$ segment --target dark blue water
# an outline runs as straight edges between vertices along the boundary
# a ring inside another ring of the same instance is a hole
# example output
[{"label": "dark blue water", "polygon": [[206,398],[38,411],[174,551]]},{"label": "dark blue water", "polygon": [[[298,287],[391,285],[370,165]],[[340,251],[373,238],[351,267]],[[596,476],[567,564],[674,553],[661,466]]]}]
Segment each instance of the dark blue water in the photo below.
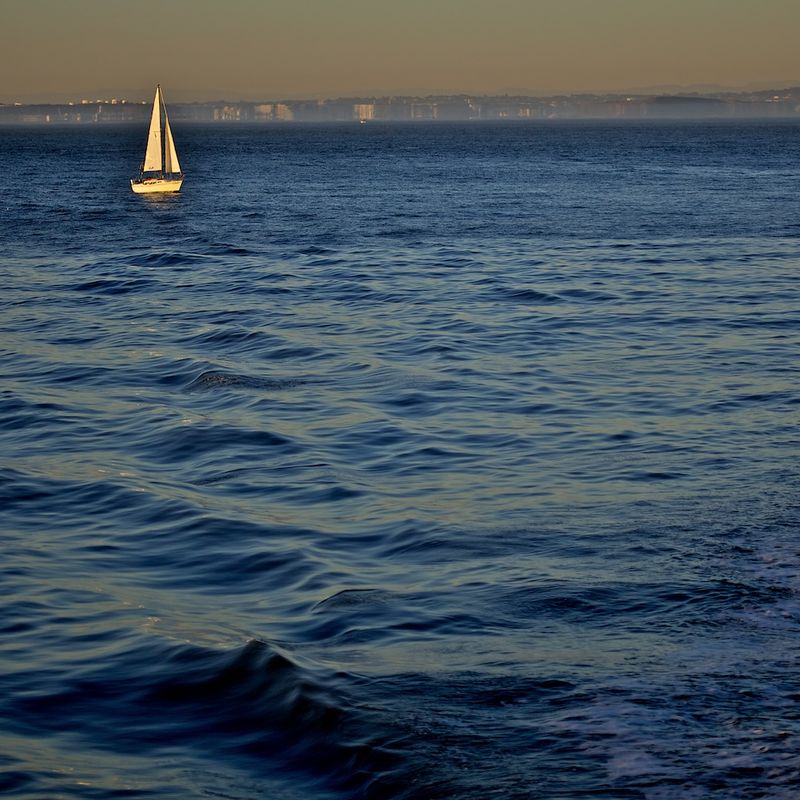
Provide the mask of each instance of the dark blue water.
[{"label": "dark blue water", "polygon": [[797,461],[799,417],[800,127],[796,124],[602,124],[176,128],[177,147],[188,176],[180,196],[134,196],[126,183],[141,158],[145,131],[123,127],[0,129],[1,531],[0,791],[17,798],[541,799],[796,798],[800,781],[800,472]]}]

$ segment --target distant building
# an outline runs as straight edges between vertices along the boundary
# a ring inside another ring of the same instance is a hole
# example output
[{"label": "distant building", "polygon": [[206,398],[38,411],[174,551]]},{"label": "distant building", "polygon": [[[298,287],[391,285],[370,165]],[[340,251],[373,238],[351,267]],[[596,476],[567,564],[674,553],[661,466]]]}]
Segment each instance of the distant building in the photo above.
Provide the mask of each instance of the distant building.
[{"label": "distant building", "polygon": [[411,112],[410,117],[414,120],[434,120],[438,118],[438,110],[436,102],[412,102],[411,107]]},{"label": "distant building", "polygon": [[353,105],[353,118],[361,121],[374,120],[376,108],[374,103],[358,103]]},{"label": "distant building", "polygon": [[451,99],[444,99],[435,103],[435,119],[456,121],[459,120],[467,120],[471,118],[471,107],[466,98],[459,97]]},{"label": "distant building", "polygon": [[256,104],[253,108],[253,112],[255,120],[270,120],[274,119],[274,104],[268,103],[263,104]]},{"label": "distant building", "polygon": [[242,116],[241,106],[232,104],[214,108],[214,121],[239,121]]}]

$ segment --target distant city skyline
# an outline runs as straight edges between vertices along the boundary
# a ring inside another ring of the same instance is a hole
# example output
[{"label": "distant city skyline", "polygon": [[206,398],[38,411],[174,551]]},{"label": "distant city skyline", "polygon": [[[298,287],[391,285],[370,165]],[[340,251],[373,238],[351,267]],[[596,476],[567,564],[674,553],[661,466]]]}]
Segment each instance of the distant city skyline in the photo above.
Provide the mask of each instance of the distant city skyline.
[{"label": "distant city skyline", "polygon": [[376,0],[140,0],[135,4],[89,0],[3,0],[0,9],[0,103],[60,102],[111,97],[144,100],[159,81],[172,101],[299,99],[363,96],[447,94],[515,94],[538,95],[619,92],[741,90],[798,85],[800,73],[796,51],[796,32],[800,25],[800,5],[794,0],[763,0],[759,3],[731,0],[501,0],[405,0],[401,3]]},{"label": "distant city skyline", "polygon": [[[778,91],[800,87],[800,78],[793,80],[756,82],[741,86],[725,86],[714,84],[634,86],[591,91],[538,92],[525,87],[502,87],[495,92],[434,91],[418,87],[404,91],[384,92],[315,92],[273,95],[256,91],[246,94],[234,92],[217,95],[174,87],[165,89],[165,94],[171,102],[190,103],[229,102],[325,101],[344,98],[433,97],[451,96],[494,97],[502,96],[537,97],[617,96],[626,95],[639,96],[696,94],[709,96],[723,94],[744,94],[750,92]],[[2,104],[71,103],[87,103],[116,101],[134,103],[146,103],[152,100],[153,86],[126,89],[102,88],[91,91],[54,93],[35,93],[25,97],[10,99],[0,99]]]},{"label": "distant city skyline", "polygon": [[[542,121],[588,119],[608,119],[621,120],[798,118],[800,114],[800,90],[799,86],[790,89],[735,93],[628,95],[570,95],[545,98],[518,96],[453,96],[342,98],[323,100],[288,100],[267,102],[227,101],[172,103],[170,116],[173,122],[268,123],[304,122],[411,122]],[[64,104],[0,104],[0,125],[146,123],[151,113],[151,103],[112,98],[103,100],[72,102]]]}]

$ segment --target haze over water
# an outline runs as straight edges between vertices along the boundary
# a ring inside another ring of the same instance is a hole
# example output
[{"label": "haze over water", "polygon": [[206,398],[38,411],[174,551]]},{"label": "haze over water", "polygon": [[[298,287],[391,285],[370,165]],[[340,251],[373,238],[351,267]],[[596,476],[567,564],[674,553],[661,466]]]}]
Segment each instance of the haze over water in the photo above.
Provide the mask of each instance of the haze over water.
[{"label": "haze over water", "polygon": [[180,196],[135,197],[127,184],[141,159],[144,130],[122,127],[0,129],[5,188],[0,204],[2,350],[0,506],[3,539],[0,698],[0,789],[15,798],[646,798],[791,798],[800,777],[797,662],[800,627],[797,460],[800,225],[798,124],[577,124],[526,125],[181,126],[173,129],[187,179]]}]

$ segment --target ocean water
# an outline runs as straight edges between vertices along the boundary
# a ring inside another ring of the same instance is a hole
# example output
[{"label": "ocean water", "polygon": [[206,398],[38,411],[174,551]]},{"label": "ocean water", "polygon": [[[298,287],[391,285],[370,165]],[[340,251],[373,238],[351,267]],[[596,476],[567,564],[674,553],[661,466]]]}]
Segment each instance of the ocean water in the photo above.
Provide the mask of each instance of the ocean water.
[{"label": "ocean water", "polygon": [[176,143],[188,176],[180,196],[136,197],[126,184],[141,158],[145,132],[136,127],[0,128],[0,304],[2,381],[0,385],[0,791],[13,798],[273,798],[284,800],[488,798],[692,800],[800,797],[800,515],[799,422],[800,124],[594,123],[287,126],[175,126]]}]

